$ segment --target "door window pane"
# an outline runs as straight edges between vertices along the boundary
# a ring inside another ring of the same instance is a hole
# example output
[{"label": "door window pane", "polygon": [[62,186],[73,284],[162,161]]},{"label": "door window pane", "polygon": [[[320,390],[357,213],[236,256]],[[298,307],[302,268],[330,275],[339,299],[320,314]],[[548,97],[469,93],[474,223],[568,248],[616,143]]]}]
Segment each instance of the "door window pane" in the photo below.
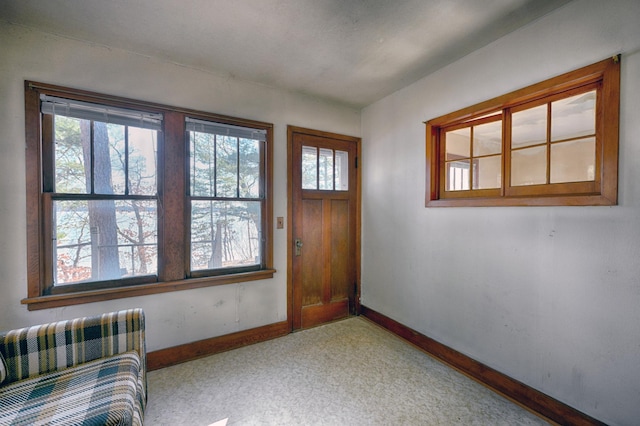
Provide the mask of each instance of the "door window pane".
[{"label": "door window pane", "polygon": [[319,171],[319,189],[324,190],[332,190],[335,188],[333,187],[334,171],[333,150],[329,149],[325,149],[321,148],[319,151],[319,165],[318,163]]},{"label": "door window pane", "polygon": [[511,145],[512,149],[545,143],[547,139],[547,104],[524,110],[512,114],[512,136]]},{"label": "door window pane", "polygon": [[302,189],[315,190],[328,190],[345,191],[349,189],[349,156],[347,151],[341,151],[324,148],[319,148],[307,146],[303,146],[302,149],[301,169],[302,173]]},{"label": "door window pane", "polygon": [[340,191],[349,191],[349,163],[348,152],[335,150],[335,190]]},{"label": "door window pane", "polygon": [[309,189],[313,190],[318,189],[318,185],[317,181],[318,179],[317,156],[317,149],[314,147],[303,146],[302,151],[302,189]]},{"label": "door window pane", "polygon": [[546,183],[547,169],[547,146],[541,146],[512,151],[511,160],[511,186],[517,186],[534,185]]},{"label": "door window pane", "polygon": [[595,135],[595,122],[596,90],[574,96],[551,103],[551,140],[555,141],[586,136]]},{"label": "door window pane", "polygon": [[550,177],[551,183],[590,181],[595,180],[595,138],[577,140],[553,144],[551,146],[551,162]]}]

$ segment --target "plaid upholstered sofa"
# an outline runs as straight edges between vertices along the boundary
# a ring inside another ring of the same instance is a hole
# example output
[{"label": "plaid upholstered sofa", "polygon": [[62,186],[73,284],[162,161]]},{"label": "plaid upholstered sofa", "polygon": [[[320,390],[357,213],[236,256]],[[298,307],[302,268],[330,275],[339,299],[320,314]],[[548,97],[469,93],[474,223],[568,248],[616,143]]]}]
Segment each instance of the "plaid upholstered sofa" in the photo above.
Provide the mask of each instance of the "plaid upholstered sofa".
[{"label": "plaid upholstered sofa", "polygon": [[24,328],[0,333],[0,425],[142,425],[146,398],[146,356],[144,315],[142,309],[131,309],[90,317],[80,318]]}]

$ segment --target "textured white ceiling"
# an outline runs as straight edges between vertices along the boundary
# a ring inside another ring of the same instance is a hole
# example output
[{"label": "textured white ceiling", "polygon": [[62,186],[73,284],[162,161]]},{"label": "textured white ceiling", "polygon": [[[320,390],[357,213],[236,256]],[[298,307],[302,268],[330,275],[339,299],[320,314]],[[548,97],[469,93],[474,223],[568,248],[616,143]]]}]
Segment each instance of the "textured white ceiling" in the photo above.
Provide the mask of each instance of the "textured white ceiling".
[{"label": "textured white ceiling", "polygon": [[0,19],[62,36],[123,49],[224,75],[330,99],[358,107],[367,105],[401,88],[561,6],[571,0],[0,0]]}]

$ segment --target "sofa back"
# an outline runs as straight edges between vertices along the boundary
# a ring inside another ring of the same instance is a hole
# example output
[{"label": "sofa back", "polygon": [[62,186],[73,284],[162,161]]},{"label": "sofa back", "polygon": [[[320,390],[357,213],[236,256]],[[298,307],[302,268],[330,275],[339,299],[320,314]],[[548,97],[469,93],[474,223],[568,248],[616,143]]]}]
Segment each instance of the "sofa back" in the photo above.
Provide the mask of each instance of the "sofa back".
[{"label": "sofa back", "polygon": [[59,370],[97,359],[106,357],[133,350],[137,351],[140,357],[142,369],[146,371],[146,358],[144,312],[139,308],[107,313],[97,316],[80,318],[33,326],[4,332],[0,332],[0,353],[6,364],[6,375],[4,384]]}]

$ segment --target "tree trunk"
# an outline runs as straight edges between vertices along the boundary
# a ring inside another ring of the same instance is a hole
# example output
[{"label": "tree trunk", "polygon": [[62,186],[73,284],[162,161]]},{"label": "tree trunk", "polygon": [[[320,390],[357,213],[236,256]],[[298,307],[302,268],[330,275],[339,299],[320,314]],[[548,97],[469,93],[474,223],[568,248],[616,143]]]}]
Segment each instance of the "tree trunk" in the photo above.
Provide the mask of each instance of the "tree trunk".
[{"label": "tree trunk", "polygon": [[213,244],[213,251],[210,259],[209,266],[211,268],[217,268],[222,266],[222,235],[221,222],[218,220],[215,225],[216,229]]},{"label": "tree trunk", "polygon": [[[114,200],[94,200],[88,202],[88,208],[92,248],[92,281],[100,281],[121,278],[118,253],[116,213]],[[91,165],[91,122],[87,120],[81,120],[81,134],[83,149],[83,155],[85,163],[85,177],[87,188],[87,193],[91,193],[91,176],[92,170],[94,177],[94,193],[99,194],[113,194],[111,174],[111,166],[107,128],[105,123],[94,122],[93,147],[93,169]]]}]

